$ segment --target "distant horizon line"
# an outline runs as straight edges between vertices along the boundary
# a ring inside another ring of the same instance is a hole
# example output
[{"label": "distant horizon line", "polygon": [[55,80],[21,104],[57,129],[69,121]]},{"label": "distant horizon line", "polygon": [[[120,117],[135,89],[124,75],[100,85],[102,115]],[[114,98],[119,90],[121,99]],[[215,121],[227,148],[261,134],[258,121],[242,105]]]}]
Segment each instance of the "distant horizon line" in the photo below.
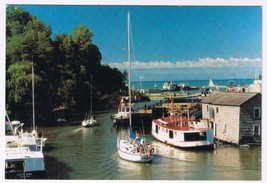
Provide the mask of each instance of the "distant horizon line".
[{"label": "distant horizon line", "polygon": [[[209,81],[209,79],[192,79],[188,80],[159,80],[161,81],[154,80],[150,80],[152,81],[146,80],[147,81],[142,80],[142,83],[159,82],[159,83],[162,82],[166,82],[170,81],[175,82],[196,82],[205,81]],[[227,81],[236,80],[255,80],[255,78],[237,78],[221,79],[214,79],[210,78],[214,81],[222,81],[229,80]],[[140,83],[140,80],[136,81],[131,81],[134,83]]]}]

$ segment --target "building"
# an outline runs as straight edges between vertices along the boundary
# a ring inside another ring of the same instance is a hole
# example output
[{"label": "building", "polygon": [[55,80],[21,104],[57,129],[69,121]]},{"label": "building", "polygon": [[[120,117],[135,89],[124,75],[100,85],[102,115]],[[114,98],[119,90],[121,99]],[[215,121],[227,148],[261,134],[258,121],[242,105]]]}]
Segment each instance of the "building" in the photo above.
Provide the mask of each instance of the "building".
[{"label": "building", "polygon": [[262,80],[254,80],[252,85],[251,83],[248,87],[249,91],[250,92],[257,92],[262,93]]},{"label": "building", "polygon": [[260,93],[244,93],[222,92],[215,92],[210,95],[202,100],[202,118],[208,120],[210,126],[213,130],[215,139],[227,142],[236,144],[257,143],[257,144],[261,142],[261,122],[262,102]]}]

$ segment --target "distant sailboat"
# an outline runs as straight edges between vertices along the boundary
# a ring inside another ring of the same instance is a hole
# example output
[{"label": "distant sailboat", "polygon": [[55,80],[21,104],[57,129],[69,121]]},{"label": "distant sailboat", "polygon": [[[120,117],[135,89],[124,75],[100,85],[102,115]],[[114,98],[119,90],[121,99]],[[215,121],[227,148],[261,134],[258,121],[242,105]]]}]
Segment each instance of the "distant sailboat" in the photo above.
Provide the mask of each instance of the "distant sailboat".
[{"label": "distant sailboat", "polygon": [[[129,137],[126,139],[117,139],[117,146],[119,154],[119,156],[123,159],[130,161],[137,162],[151,162],[153,158],[154,153],[154,149],[148,144],[140,137],[139,138],[138,132],[136,135],[133,131],[132,124],[132,116],[130,111],[129,115],[130,133],[130,140]],[[131,107],[131,72],[130,51],[130,13],[128,13],[128,52],[129,72],[129,82],[129,104]]]},{"label": "distant sailboat", "polygon": [[82,122],[82,126],[85,127],[89,127],[96,126],[97,124],[97,120],[96,120],[94,115],[92,113],[92,74],[91,77],[91,90],[90,94],[91,92],[90,101],[90,112],[88,116],[88,114],[86,115],[84,120]]}]

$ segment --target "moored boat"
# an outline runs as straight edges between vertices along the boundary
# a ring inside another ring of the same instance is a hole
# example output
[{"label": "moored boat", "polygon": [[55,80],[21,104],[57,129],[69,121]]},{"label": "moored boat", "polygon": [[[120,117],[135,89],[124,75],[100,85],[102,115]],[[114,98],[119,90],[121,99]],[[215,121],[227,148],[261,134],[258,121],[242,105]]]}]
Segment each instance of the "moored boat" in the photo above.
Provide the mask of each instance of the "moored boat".
[{"label": "moored boat", "polygon": [[[6,127],[9,126],[9,128],[6,128],[5,145],[5,179],[42,179],[46,178],[45,166],[43,152],[43,144],[47,138],[37,137],[32,133],[23,132],[22,128],[23,124],[17,121],[10,122],[9,118],[6,113],[7,120]],[[10,130],[12,134],[8,134]]]},{"label": "moored boat", "polygon": [[46,177],[44,158],[42,151],[32,151],[27,147],[15,147],[7,148],[6,146],[5,151],[5,178],[8,179],[45,179]]},{"label": "moored boat", "polygon": [[129,117],[131,112],[133,112],[133,107],[132,102],[130,106],[129,102],[129,98],[128,96],[126,97],[121,97],[120,104],[119,104],[117,113],[116,113],[112,115],[113,124],[116,125],[128,125],[129,123]]},{"label": "moored boat", "polygon": [[198,123],[185,117],[183,117],[175,115],[169,115],[171,116],[163,117],[158,119],[154,119],[152,122],[152,131],[151,133],[153,137],[162,142],[166,144],[181,148],[197,149],[200,148],[212,148],[214,147],[213,140],[213,133],[212,129],[208,128],[203,124],[199,122]]}]

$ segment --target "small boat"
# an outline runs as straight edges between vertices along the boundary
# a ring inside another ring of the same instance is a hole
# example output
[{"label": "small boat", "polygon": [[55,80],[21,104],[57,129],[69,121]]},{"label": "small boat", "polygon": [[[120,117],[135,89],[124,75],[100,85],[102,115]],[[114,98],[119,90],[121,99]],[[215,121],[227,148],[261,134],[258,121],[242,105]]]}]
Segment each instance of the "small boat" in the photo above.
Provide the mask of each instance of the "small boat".
[{"label": "small boat", "polygon": [[[8,147],[16,147],[18,146],[23,147],[27,147],[32,151],[42,151],[44,146],[47,139],[42,137],[41,133],[37,134],[37,132],[36,131],[28,132],[24,132],[23,130],[23,126],[24,124],[17,120],[12,121],[11,122],[6,112],[6,115],[7,120],[6,127],[11,130],[6,130],[5,143],[7,148]],[[10,131],[11,133],[11,134],[9,133]]]},{"label": "small boat", "polygon": [[214,84],[212,79],[210,78],[209,77],[209,82],[208,86],[203,86],[201,90],[202,96],[207,96],[213,92],[215,91],[219,91],[223,92],[227,91],[227,86]]},{"label": "small boat", "polygon": [[98,124],[96,118],[95,119],[95,115],[92,114],[92,74],[91,77],[91,89],[90,104],[90,115],[87,114],[81,124],[83,127],[92,127],[97,125]]},{"label": "small boat", "polygon": [[11,123],[6,113],[8,120],[9,121],[5,123],[11,128],[6,129],[6,134],[11,130],[11,134],[5,136],[6,141],[5,142],[5,179],[44,179],[46,178],[45,166],[43,152],[43,144],[46,139],[38,138],[31,133],[23,132],[22,129],[23,124],[18,121],[12,121]]},{"label": "small boat", "polygon": [[134,111],[133,108],[133,106],[131,102],[131,106],[130,108],[129,100],[129,96],[126,97],[121,97],[120,103],[118,107],[118,111],[117,113],[112,115],[113,123],[115,125],[129,125],[129,119],[130,113]]},{"label": "small boat", "polygon": [[[144,139],[140,137],[139,133],[135,133],[133,132],[132,123],[132,116],[130,111],[129,116],[129,125],[130,123],[129,132],[130,130],[129,137],[128,135],[126,139],[124,136],[124,139],[117,137],[117,147],[119,155],[121,158],[129,161],[136,162],[144,163],[147,162],[151,162],[153,158],[154,152],[154,148],[153,150],[152,146],[147,143],[146,143]],[[131,106],[131,76],[130,47],[130,14],[129,12],[127,17],[128,23],[128,51],[129,71],[128,78],[129,85],[128,90],[129,88],[129,106]]]},{"label": "small boat", "polygon": [[214,147],[213,140],[213,130],[207,127],[203,124],[199,122],[198,123],[193,120],[189,119],[185,117],[180,116],[172,114],[171,115],[157,119],[152,120],[152,131],[151,133],[153,137],[162,142],[166,144],[180,148],[193,149],[201,149],[205,148],[209,149]]},{"label": "small boat", "polygon": [[161,90],[163,92],[174,91],[178,91],[181,90],[177,87],[178,86],[171,81],[169,81],[164,83],[163,82],[163,86]]},{"label": "small boat", "polygon": [[89,117],[88,118],[83,120],[82,122],[82,126],[85,127],[90,127],[98,125],[97,124],[97,120],[96,120],[94,115],[93,115]]}]

